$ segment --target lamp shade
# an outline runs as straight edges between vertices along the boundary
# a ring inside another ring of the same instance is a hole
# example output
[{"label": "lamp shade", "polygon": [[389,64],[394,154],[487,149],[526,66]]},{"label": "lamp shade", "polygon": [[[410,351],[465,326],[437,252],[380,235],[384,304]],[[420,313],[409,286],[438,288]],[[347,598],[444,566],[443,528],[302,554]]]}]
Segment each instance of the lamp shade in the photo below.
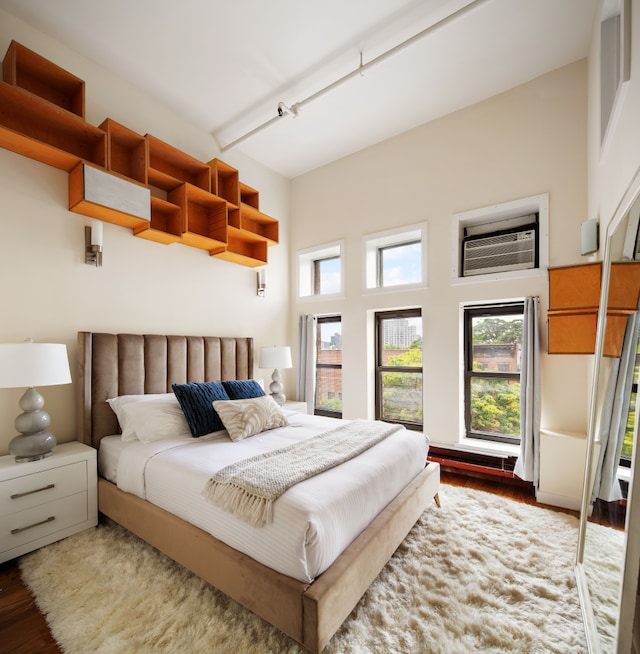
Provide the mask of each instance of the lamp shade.
[{"label": "lamp shade", "polygon": [[22,343],[0,344],[0,388],[11,388],[45,386],[71,383],[71,378],[66,346],[62,344],[24,342]]},{"label": "lamp shade", "polygon": [[261,349],[259,365],[260,368],[271,369],[283,369],[292,368],[291,348],[287,346],[275,347],[265,347]]}]

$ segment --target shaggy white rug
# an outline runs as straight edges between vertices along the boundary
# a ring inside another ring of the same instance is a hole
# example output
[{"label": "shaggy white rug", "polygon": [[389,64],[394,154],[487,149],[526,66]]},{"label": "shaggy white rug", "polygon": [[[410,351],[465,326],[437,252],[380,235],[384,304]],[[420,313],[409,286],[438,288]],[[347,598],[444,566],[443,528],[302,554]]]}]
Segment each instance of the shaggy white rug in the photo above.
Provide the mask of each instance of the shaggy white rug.
[{"label": "shaggy white rug", "polygon": [[[442,508],[430,506],[327,647],[325,653],[452,654],[519,652],[526,654],[583,654],[586,649],[574,575],[577,521],[573,516],[515,502],[487,493],[444,485],[441,490]],[[21,559],[22,576],[35,595],[40,609],[46,616],[54,636],[67,654],[173,653],[302,653],[299,645],[119,527],[106,524],[46,547]]]}]

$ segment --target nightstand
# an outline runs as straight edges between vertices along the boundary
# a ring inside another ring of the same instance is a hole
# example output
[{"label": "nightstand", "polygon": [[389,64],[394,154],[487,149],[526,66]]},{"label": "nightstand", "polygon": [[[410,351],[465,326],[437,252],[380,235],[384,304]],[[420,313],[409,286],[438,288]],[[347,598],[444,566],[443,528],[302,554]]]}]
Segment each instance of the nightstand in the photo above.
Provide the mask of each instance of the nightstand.
[{"label": "nightstand", "polygon": [[97,473],[96,450],[79,442],[70,442],[57,445],[50,456],[37,461],[17,463],[12,455],[0,456],[0,562],[6,561],[83,530],[97,525]]},{"label": "nightstand", "polygon": [[308,412],[307,403],[302,401],[285,401],[283,408],[287,410],[293,411],[306,414]]}]

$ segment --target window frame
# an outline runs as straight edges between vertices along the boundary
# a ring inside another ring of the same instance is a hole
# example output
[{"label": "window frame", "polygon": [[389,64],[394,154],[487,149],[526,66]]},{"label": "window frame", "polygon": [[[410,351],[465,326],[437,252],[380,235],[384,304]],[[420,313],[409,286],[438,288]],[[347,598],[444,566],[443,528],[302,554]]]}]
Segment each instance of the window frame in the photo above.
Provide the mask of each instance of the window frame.
[{"label": "window frame", "polygon": [[[344,296],[345,271],[344,246],[344,241],[340,241],[299,251],[296,256],[297,266],[297,294],[299,300],[304,301],[331,298],[339,298]],[[319,293],[315,291],[319,288],[319,282],[317,278],[318,262],[335,258],[340,260],[340,289],[333,293]]]},{"label": "window frame", "polygon": [[[376,311],[374,315],[375,364],[374,369],[375,380],[374,384],[375,392],[375,419],[402,425],[407,429],[417,431],[423,431],[424,425],[424,413],[422,422],[418,423],[391,419],[387,417],[382,417],[383,387],[383,373],[390,372],[410,373],[415,374],[420,373],[424,382],[424,359],[420,368],[413,366],[382,366],[384,347],[384,330],[381,326],[385,320],[392,319],[422,318],[422,310],[419,306],[415,308],[380,311]],[[424,412],[424,397],[422,398],[422,407]],[[423,353],[424,351],[424,340],[423,342]]]},{"label": "window frame", "polygon": [[318,389],[317,378],[319,369],[334,370],[340,370],[342,380],[342,374],[343,364],[324,364],[318,362],[318,349],[321,342],[321,332],[320,325],[324,323],[334,323],[338,322],[342,325],[342,316],[339,314],[331,314],[333,315],[319,316],[316,318],[317,322],[316,337],[316,361],[315,365],[316,383],[316,389],[314,395],[314,399],[313,414],[315,415],[338,418],[342,418],[343,411],[332,411],[317,407],[317,387]]},{"label": "window frame", "polygon": [[[385,293],[422,288],[428,287],[427,270],[427,223],[425,222],[363,236],[363,258],[365,262],[363,274],[363,288],[365,293]],[[415,243],[421,243],[421,281],[387,286],[382,285],[381,250],[401,246],[408,245]]]},{"label": "window frame", "polygon": [[519,445],[521,441],[521,434],[517,437],[489,432],[471,430],[471,388],[473,379],[506,379],[520,382],[520,371],[513,373],[494,371],[473,371],[473,333],[472,326],[473,318],[510,315],[521,315],[524,319],[524,300],[515,300],[514,301],[496,302],[468,305],[463,306],[463,356],[464,368],[463,372],[464,422],[464,437],[478,441],[488,441],[514,445]]}]

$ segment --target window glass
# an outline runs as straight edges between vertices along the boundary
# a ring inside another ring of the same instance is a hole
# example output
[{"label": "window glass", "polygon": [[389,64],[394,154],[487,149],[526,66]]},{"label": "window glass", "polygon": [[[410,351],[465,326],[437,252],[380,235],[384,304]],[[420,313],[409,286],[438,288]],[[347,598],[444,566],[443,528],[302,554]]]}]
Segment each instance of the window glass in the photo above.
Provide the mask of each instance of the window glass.
[{"label": "window glass", "polygon": [[621,452],[620,463],[625,466],[630,466],[633,446],[638,386],[639,373],[640,367],[640,337],[638,343],[636,350],[636,359],[633,380],[629,411],[627,418],[624,440]]},{"label": "window glass", "polygon": [[523,303],[504,305],[488,305],[465,308],[465,411],[466,433],[468,437],[517,443],[520,438],[520,378],[523,314]]},{"label": "window glass", "polygon": [[340,418],[342,412],[342,345],[341,322],[340,316],[318,318],[316,357],[316,384],[315,413],[322,415],[333,415]]},{"label": "window glass", "polygon": [[315,270],[314,289],[315,294],[328,294],[340,292],[341,284],[341,280],[340,257],[333,257],[315,261],[314,272]]},{"label": "window glass", "polygon": [[422,282],[422,245],[419,241],[379,248],[379,271],[380,285],[385,287],[408,284],[418,283]]},{"label": "window glass", "polygon": [[423,421],[422,369],[422,322],[421,313],[419,309],[393,312],[383,312],[376,314],[377,348],[376,419],[399,422],[410,428],[421,429]]}]

